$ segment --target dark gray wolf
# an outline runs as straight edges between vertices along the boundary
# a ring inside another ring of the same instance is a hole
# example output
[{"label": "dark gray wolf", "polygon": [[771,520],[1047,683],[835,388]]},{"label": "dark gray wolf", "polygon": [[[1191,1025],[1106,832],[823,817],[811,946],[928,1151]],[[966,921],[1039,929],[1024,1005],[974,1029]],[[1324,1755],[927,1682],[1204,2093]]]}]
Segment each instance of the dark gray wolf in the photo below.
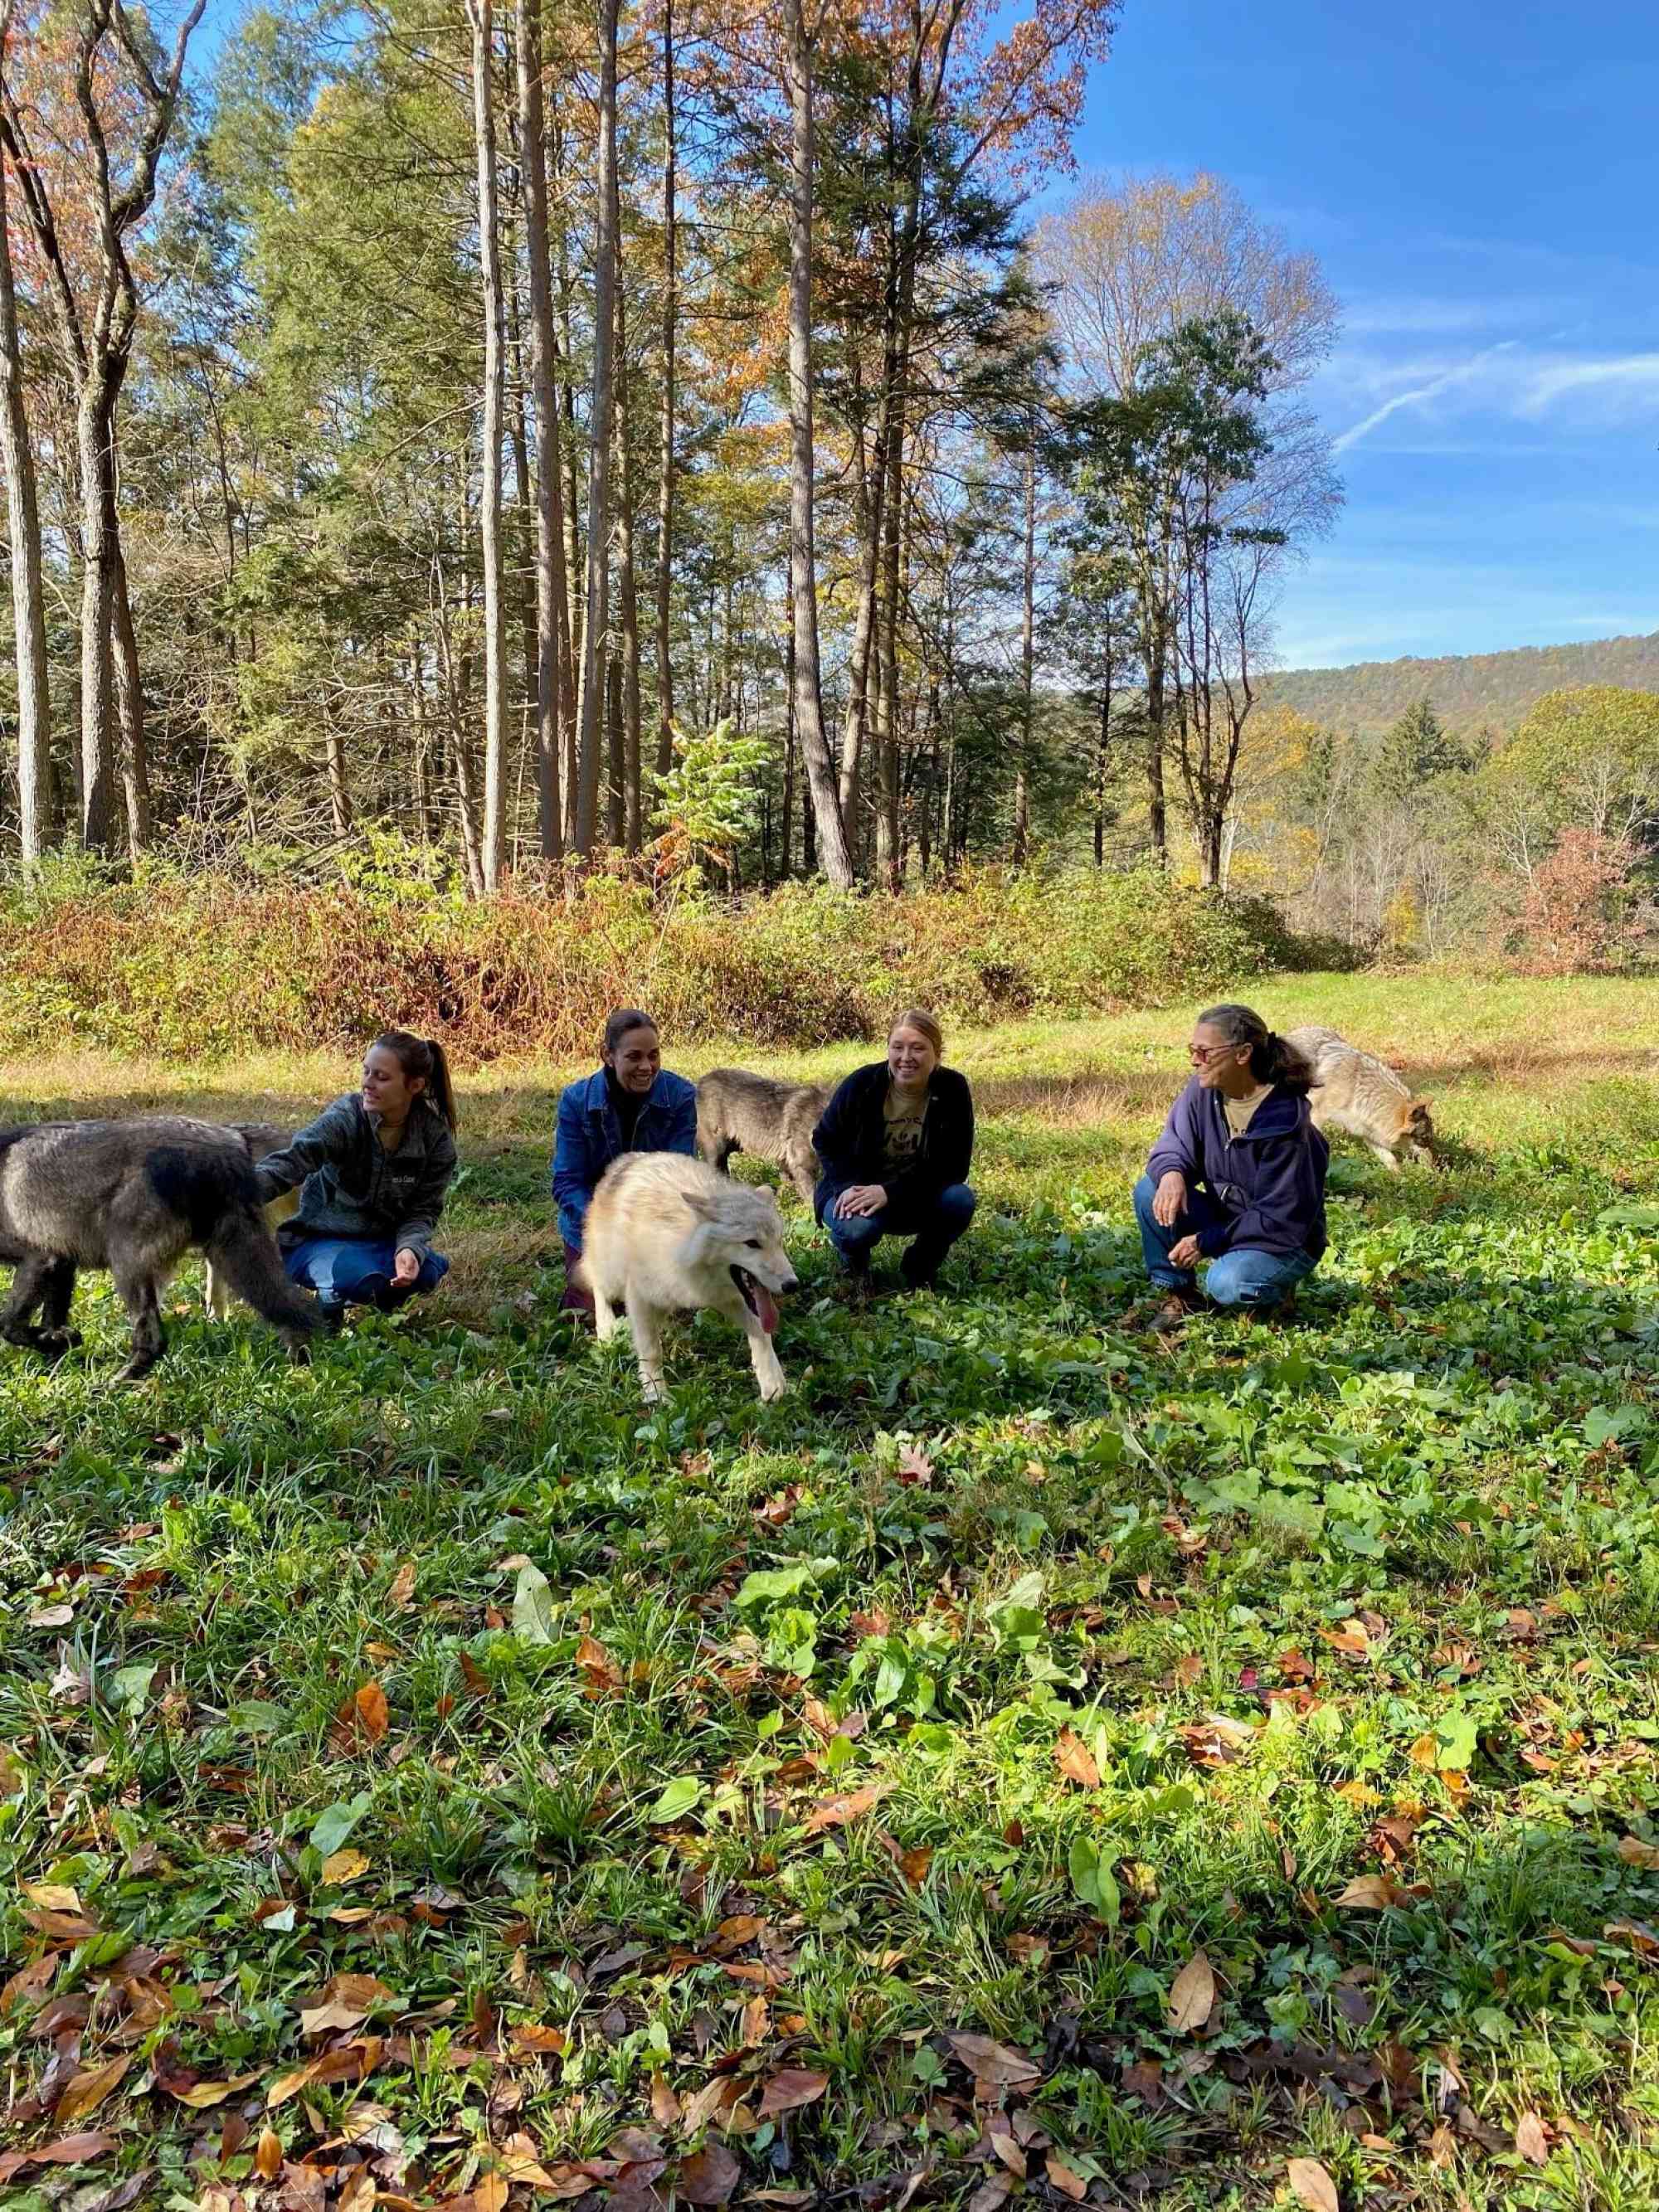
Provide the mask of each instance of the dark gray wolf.
[{"label": "dark gray wolf", "polygon": [[779,1321],[775,1297],[797,1287],[797,1277],[782,1243],[782,1227],[773,1194],[723,1179],[703,1163],[672,1152],[629,1153],[612,1162],[601,1178],[586,1218],[580,1272],[594,1297],[598,1335],[606,1340],[617,1327],[617,1306],[626,1304],[644,1397],[654,1403],[665,1393],[659,1325],[668,1310],[708,1308],[721,1313],[744,1333],[761,1398],[769,1402],[782,1395],[787,1385],[771,1340]]},{"label": "dark gray wolf", "polygon": [[731,1154],[738,1150],[783,1169],[805,1203],[811,1206],[821,1166],[812,1144],[812,1133],[831,1094],[826,1087],[785,1083],[738,1068],[710,1070],[697,1084],[697,1142],[700,1157],[724,1175]]},{"label": "dark gray wolf", "polygon": [[1389,1066],[1379,1059],[1351,1044],[1328,1026],[1310,1025],[1287,1032],[1285,1041],[1313,1066],[1315,1085],[1308,1097],[1313,1122],[1320,1130],[1334,1129],[1357,1136],[1390,1171],[1397,1171],[1402,1152],[1422,1164],[1434,1164],[1436,1139],[1430,1109]]},{"label": "dark gray wolf", "polygon": [[[222,1321],[228,1316],[233,1293],[230,1283],[209,1255],[205,1266],[204,1303],[208,1310]],[[256,1165],[269,1154],[285,1148],[289,1139],[287,1134],[271,1125],[237,1125]],[[303,1185],[282,1194],[264,1206],[262,1212],[267,1226],[273,1233],[278,1225],[298,1212]]]},{"label": "dark gray wolf", "polygon": [[10,1294],[0,1313],[0,1337],[55,1359],[79,1339],[67,1323],[79,1267],[108,1267],[132,1323],[132,1350],[122,1379],[137,1379],[153,1367],[166,1348],[159,1300],[165,1282],[187,1251],[200,1249],[236,1292],[277,1329],[295,1360],[305,1359],[309,1339],[327,1325],[313,1303],[289,1281],[258,1202],[251,1146],[241,1130],[181,1117],[149,1117],[124,1121],[46,1124],[0,1130],[0,1261],[16,1269]]}]

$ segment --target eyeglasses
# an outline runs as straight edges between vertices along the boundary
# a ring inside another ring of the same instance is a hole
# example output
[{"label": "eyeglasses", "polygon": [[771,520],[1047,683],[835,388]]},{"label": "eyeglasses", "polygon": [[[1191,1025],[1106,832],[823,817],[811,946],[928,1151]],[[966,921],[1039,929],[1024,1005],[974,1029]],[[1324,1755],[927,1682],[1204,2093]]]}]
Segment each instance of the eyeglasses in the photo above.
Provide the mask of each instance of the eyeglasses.
[{"label": "eyeglasses", "polygon": [[1206,1066],[1218,1056],[1241,1048],[1233,1045],[1224,1044],[1211,1048],[1188,1047],[1188,1060],[1194,1066]]}]

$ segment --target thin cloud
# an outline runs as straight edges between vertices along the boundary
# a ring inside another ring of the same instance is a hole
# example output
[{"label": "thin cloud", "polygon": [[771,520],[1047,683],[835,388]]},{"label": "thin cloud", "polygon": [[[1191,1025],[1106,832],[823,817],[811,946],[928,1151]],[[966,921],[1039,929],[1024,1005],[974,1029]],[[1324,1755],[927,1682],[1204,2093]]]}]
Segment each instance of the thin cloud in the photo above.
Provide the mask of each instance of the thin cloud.
[{"label": "thin cloud", "polygon": [[1433,398],[1456,384],[1469,380],[1488,360],[1515,347],[1520,342],[1510,338],[1484,349],[1468,361],[1443,373],[1425,384],[1392,397],[1334,441],[1333,453],[1343,453],[1398,411]]},{"label": "thin cloud", "polygon": [[1524,414],[1537,415],[1562,397],[1576,393],[1598,393],[1615,398],[1626,394],[1638,398],[1659,390],[1659,353],[1649,352],[1601,360],[1565,363],[1540,371],[1522,408]]}]

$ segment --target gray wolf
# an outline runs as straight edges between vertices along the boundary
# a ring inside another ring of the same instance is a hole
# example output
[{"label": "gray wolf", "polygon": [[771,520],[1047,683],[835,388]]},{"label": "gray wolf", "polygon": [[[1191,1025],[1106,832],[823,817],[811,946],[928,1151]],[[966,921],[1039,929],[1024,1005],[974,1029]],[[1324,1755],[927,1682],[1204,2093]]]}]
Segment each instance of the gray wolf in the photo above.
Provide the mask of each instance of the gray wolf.
[{"label": "gray wolf", "polygon": [[1308,1099],[1315,1127],[1344,1132],[1360,1139],[1390,1171],[1398,1171],[1401,1152],[1423,1164],[1434,1164],[1436,1139],[1429,1106],[1382,1060],[1352,1045],[1329,1026],[1309,1025],[1286,1033],[1286,1042],[1304,1055],[1313,1066],[1315,1084]]},{"label": "gray wolf", "polygon": [[[204,1304],[207,1310],[221,1321],[228,1317],[233,1296],[230,1283],[210,1255],[205,1262]],[[284,1147],[288,1141],[286,1133],[270,1125],[238,1125],[255,1164]],[[297,1212],[301,1194],[299,1186],[269,1201],[262,1210],[266,1226],[274,1234],[279,1224]]]},{"label": "gray wolf", "polygon": [[696,1140],[700,1158],[724,1175],[732,1152],[740,1152],[782,1168],[804,1202],[811,1206],[821,1168],[811,1135],[831,1094],[824,1087],[779,1081],[738,1067],[712,1070],[697,1083]]},{"label": "gray wolf", "polygon": [[660,1329],[666,1311],[708,1308],[721,1312],[745,1334],[761,1398],[769,1402],[782,1395],[787,1385],[771,1340],[779,1320],[775,1297],[797,1287],[797,1278],[782,1243],[781,1223],[771,1192],[732,1182],[703,1163],[673,1153],[625,1153],[605,1170],[588,1211],[579,1273],[593,1296],[598,1334],[603,1341],[615,1334],[619,1303],[627,1305],[644,1397],[653,1403],[665,1395]]},{"label": "gray wolf", "polygon": [[259,1206],[251,1148],[241,1130],[181,1117],[148,1117],[125,1121],[49,1123],[0,1130],[0,1261],[15,1267],[10,1294],[0,1313],[0,1337],[55,1359],[79,1339],[67,1326],[77,1268],[108,1267],[132,1323],[131,1352],[122,1379],[137,1379],[153,1368],[167,1345],[160,1313],[160,1292],[185,1252],[199,1249],[238,1294],[279,1331],[294,1359],[305,1359],[309,1339],[326,1325],[313,1303],[289,1284]]}]

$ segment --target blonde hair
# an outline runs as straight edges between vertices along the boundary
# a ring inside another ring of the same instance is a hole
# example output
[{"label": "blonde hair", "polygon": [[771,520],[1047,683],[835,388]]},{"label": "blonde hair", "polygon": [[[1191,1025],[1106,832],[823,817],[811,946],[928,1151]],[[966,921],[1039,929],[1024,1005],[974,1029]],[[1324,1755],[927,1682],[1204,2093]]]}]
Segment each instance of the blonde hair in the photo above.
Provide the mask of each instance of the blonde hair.
[{"label": "blonde hair", "polygon": [[934,1015],[924,1009],[912,1007],[901,1012],[890,1024],[887,1034],[889,1042],[898,1029],[908,1028],[915,1030],[927,1041],[937,1056],[943,1059],[945,1040],[942,1030]]}]

